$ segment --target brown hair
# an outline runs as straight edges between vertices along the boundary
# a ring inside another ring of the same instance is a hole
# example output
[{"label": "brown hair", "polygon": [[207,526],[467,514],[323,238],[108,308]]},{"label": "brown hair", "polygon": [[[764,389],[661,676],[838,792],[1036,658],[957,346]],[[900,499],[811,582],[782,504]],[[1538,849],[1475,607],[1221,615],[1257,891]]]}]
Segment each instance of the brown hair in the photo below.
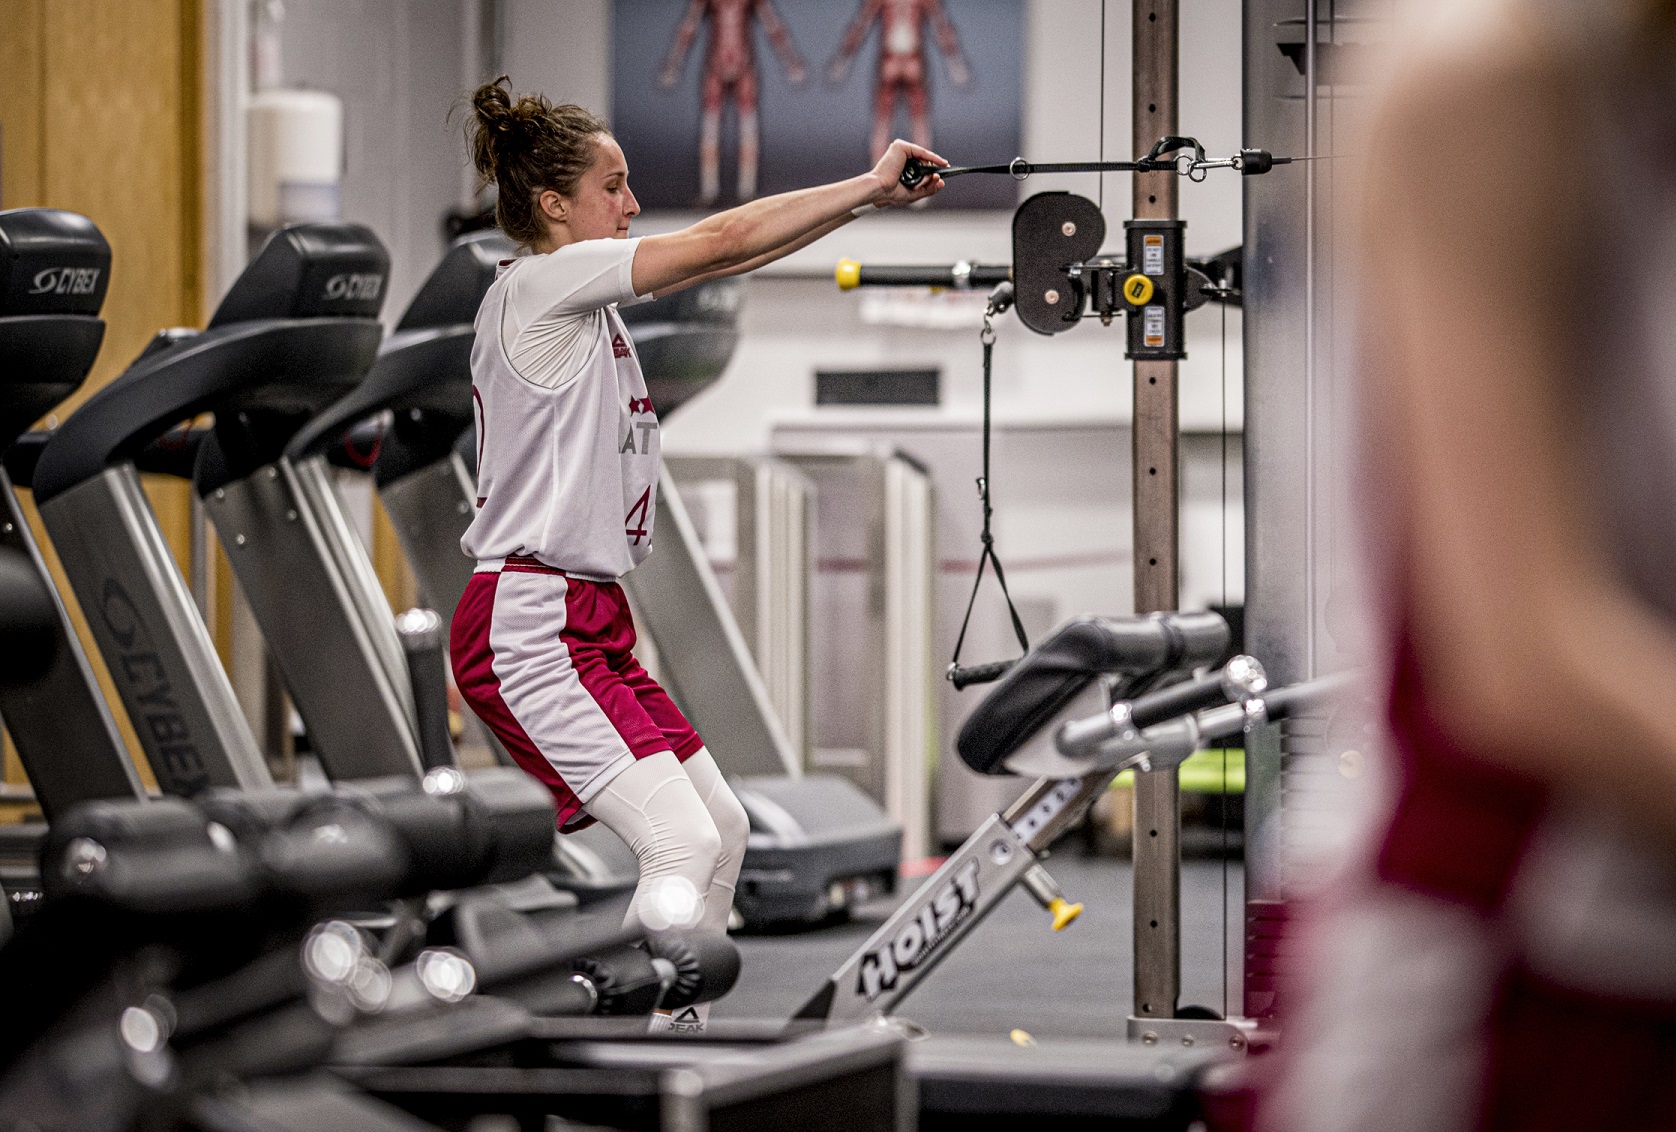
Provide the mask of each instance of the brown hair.
[{"label": "brown hair", "polygon": [[470,99],[473,113],[465,125],[468,148],[482,184],[497,184],[496,220],[500,228],[518,244],[530,247],[548,234],[536,201],[548,188],[568,197],[595,158],[595,135],[610,132],[606,121],[574,104],[553,105],[541,94],[512,95],[509,77],[504,75],[475,89]]}]

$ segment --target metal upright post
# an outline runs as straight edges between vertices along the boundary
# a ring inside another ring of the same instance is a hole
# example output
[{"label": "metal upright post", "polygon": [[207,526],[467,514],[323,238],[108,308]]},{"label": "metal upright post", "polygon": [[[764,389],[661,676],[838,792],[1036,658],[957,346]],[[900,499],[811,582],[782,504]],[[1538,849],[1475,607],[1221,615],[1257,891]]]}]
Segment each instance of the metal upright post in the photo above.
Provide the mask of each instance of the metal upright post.
[{"label": "metal upright post", "polygon": [[[1136,614],[1177,609],[1179,568],[1178,415],[1177,364],[1173,361],[1136,361],[1133,375],[1134,497],[1133,503],[1134,607]],[[1179,891],[1180,885],[1178,775],[1171,769],[1136,775],[1133,861],[1134,871],[1134,1014],[1140,1018],[1171,1018],[1175,1015],[1180,989]],[[1133,0],[1132,153],[1146,153],[1159,138],[1177,133],[1179,0]],[[1134,216],[1138,219],[1174,219],[1177,211],[1176,176],[1168,172],[1134,174]]]}]

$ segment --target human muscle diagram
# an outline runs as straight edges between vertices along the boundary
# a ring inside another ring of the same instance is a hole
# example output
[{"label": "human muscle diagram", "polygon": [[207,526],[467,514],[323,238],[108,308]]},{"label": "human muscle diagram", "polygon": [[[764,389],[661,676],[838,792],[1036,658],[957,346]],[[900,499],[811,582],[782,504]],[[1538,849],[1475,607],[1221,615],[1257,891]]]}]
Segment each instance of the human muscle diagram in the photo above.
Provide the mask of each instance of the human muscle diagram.
[{"label": "human muscle diagram", "polygon": [[[649,211],[711,210],[854,175],[898,137],[933,146],[961,165],[1006,162],[1020,153],[1025,0],[612,0],[611,126],[633,171],[634,196]],[[994,209],[1016,205],[1016,185],[974,177],[932,203],[932,209]]]},{"label": "human muscle diagram", "polygon": [[720,197],[721,124],[724,107],[731,101],[738,115],[739,155],[737,196],[742,202],[756,196],[760,153],[758,114],[759,80],[753,42],[754,25],[760,23],[790,82],[802,83],[807,69],[787,27],[770,0],[691,0],[659,75],[660,85],[671,88],[678,82],[685,60],[703,25],[709,24],[709,35],[701,75],[702,110],[699,151],[700,175],[700,204],[713,205]]},{"label": "human muscle diagram", "polygon": [[947,62],[950,80],[962,88],[971,81],[971,68],[962,51],[955,26],[944,11],[941,0],[864,0],[827,69],[828,80],[836,84],[845,81],[854,59],[876,23],[880,25],[880,47],[875,77],[871,155],[876,162],[890,144],[897,105],[906,104],[911,140],[928,148],[932,145],[929,89],[930,65],[927,56],[927,25]]}]

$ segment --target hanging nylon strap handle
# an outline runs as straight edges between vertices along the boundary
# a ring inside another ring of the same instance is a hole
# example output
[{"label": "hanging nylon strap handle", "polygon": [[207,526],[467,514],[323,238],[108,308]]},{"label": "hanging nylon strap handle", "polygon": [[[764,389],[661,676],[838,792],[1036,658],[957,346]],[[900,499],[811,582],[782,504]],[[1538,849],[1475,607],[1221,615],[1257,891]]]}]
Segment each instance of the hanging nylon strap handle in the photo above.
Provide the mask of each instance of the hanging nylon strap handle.
[{"label": "hanging nylon strap handle", "polygon": [[[992,566],[1007,605],[1013,629],[1023,652],[1030,651],[1028,637],[1009,593],[1001,561],[995,551],[991,528],[992,508],[989,490],[990,469],[992,352],[995,338],[990,321],[1000,304],[993,296],[980,336],[983,348],[983,398],[982,473],[977,482],[982,508],[982,548],[974,583],[946,677],[957,689],[998,679],[1016,662],[1010,660],[965,667],[959,664],[960,654],[986,566]],[[1010,286],[1008,292],[1000,301],[1010,300]]]}]

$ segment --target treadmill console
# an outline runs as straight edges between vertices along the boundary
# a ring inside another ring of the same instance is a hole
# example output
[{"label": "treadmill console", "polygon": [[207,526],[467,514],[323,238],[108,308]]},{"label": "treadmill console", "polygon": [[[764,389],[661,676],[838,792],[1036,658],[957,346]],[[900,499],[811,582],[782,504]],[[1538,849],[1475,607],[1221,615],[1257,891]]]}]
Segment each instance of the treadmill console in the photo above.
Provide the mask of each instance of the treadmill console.
[{"label": "treadmill console", "polygon": [[377,237],[363,225],[340,223],[313,223],[288,226],[274,233],[229,290],[209,324],[210,329],[257,320],[315,318],[376,318],[381,307],[389,271],[389,254]]},{"label": "treadmill console", "polygon": [[0,452],[8,449],[19,435],[77,389],[93,365],[103,340],[104,323],[98,316],[107,289],[111,258],[110,246],[95,225],[84,216],[56,209],[34,208],[0,211],[0,392]]},{"label": "treadmill console", "polygon": [[107,290],[111,258],[110,247],[98,228],[83,215],[56,209],[32,208],[0,211],[0,317],[33,314],[98,314]]}]

